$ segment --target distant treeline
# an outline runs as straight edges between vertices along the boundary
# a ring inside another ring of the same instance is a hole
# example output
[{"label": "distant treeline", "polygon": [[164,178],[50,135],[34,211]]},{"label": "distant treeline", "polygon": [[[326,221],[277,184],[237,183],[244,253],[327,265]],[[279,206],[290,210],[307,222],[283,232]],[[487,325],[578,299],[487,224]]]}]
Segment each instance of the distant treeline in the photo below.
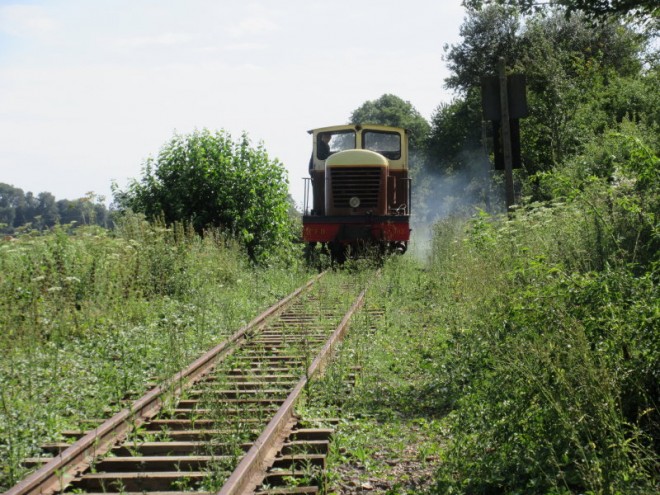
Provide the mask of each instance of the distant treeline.
[{"label": "distant treeline", "polygon": [[49,192],[41,192],[36,195],[31,192],[25,192],[21,189],[5,183],[0,183],[0,234],[12,234],[21,230],[43,230],[59,224],[69,224],[75,222],[82,225],[96,224],[106,227],[111,226],[110,212],[103,202],[103,198],[92,193],[88,193],[85,197],[71,200],[65,199],[57,200],[54,195]]}]

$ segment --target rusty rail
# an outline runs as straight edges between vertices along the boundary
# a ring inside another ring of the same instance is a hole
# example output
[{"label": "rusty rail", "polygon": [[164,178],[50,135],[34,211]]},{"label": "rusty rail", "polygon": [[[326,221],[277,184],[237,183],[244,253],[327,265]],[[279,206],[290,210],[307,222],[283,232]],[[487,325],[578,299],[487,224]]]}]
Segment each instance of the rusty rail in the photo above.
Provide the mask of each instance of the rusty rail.
[{"label": "rusty rail", "polygon": [[276,314],[302,293],[314,285],[325,273],[321,273],[255,318],[225,341],[219,344],[161,385],[154,388],[141,398],[135,401],[130,407],[119,412],[99,426],[89,432],[36,471],[7,491],[4,495],[47,495],[64,489],[77,475],[86,470],[97,457],[106,453],[132,429],[137,427],[154,416],[161,408],[164,402],[163,397],[167,391],[179,395],[183,389],[198,380],[213,367],[217,359],[230,351],[238,341],[245,338],[249,331],[264,323],[267,319]]},{"label": "rusty rail", "polygon": [[363,305],[366,292],[366,288],[359,295],[336,329],[327,341],[321,351],[309,367],[306,375],[301,378],[284,403],[225,483],[218,495],[235,495],[252,493],[261,481],[265,472],[276,452],[280,450],[282,444],[291,425],[294,414],[294,408],[309,380],[317,374],[322,372],[333,353],[336,345],[345,335],[351,316]]}]

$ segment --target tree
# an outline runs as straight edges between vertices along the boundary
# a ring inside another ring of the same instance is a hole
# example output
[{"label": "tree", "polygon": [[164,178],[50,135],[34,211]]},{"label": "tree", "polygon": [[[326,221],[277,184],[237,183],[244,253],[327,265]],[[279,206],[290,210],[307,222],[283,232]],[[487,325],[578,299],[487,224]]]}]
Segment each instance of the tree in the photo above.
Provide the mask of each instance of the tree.
[{"label": "tree", "polygon": [[13,225],[16,227],[34,223],[39,203],[38,197],[37,199],[31,191],[25,192],[25,198],[22,204],[16,209],[16,217]]},{"label": "tree", "polygon": [[38,203],[35,219],[38,223],[37,228],[41,229],[55,226],[59,221],[59,212],[56,201],[55,196],[49,192],[40,192],[37,197]]},{"label": "tree", "polygon": [[119,208],[141,212],[152,218],[163,217],[168,224],[179,221],[190,222],[199,233],[210,227],[218,227],[240,240],[246,246],[249,256],[256,261],[266,260],[271,249],[288,244],[291,237],[286,171],[281,163],[269,158],[263,146],[252,147],[247,134],[235,141],[224,130],[213,133],[207,129],[186,135],[176,135],[161,148],[157,158],[146,160],[140,181],[133,180],[125,192],[114,187],[115,202]]},{"label": "tree", "polygon": [[377,124],[403,128],[410,130],[409,140],[411,152],[423,150],[430,128],[428,123],[424,118],[414,107],[411,103],[391,94],[385,94],[376,100],[371,100],[364,103],[358,108],[352,112],[350,119],[350,124]]},{"label": "tree", "polygon": [[657,0],[555,0],[551,2],[539,2],[535,0],[464,0],[463,5],[468,8],[475,9],[480,9],[484,6],[495,4],[515,6],[521,9],[524,14],[541,11],[549,6],[561,6],[565,8],[568,15],[575,13],[581,13],[592,19],[602,19],[614,17],[628,16],[639,20],[658,19],[660,15],[660,7]]},{"label": "tree", "polygon": [[523,137],[527,145],[526,159],[528,171],[546,170],[561,162],[567,157],[579,151],[586,138],[594,133],[601,133],[613,123],[612,112],[606,110],[609,98],[605,96],[620,78],[634,77],[640,74],[642,67],[640,57],[646,41],[630,29],[616,23],[593,25],[583,15],[577,14],[567,18],[557,12],[549,17],[536,16],[529,20],[521,41],[525,49],[517,65],[527,73],[530,117],[522,122]]},{"label": "tree", "polygon": [[84,197],[72,200],[65,199],[57,201],[57,205],[61,224],[70,224],[74,222],[78,225],[90,225],[95,224],[104,227],[108,227],[108,211],[104,203],[105,198],[92,192],[88,192]]},{"label": "tree", "polygon": [[444,47],[445,53],[444,59],[453,74],[445,80],[446,86],[464,93],[473,87],[479,86],[481,77],[496,74],[497,64],[500,57],[504,57],[509,61],[518,60],[520,55],[520,44],[519,35],[521,27],[520,20],[520,14],[516,8],[495,5],[481,10],[474,10],[468,11],[468,16],[460,28],[460,34],[463,40],[458,44]]},{"label": "tree", "polygon": [[[618,78],[638,76],[642,69],[641,56],[649,39],[618,23],[593,24],[583,15],[578,13],[567,18],[561,11],[553,10],[549,16],[533,15],[522,21],[515,7],[490,4],[481,10],[471,10],[461,28],[462,42],[446,49],[446,58],[453,73],[446,81],[448,86],[459,90],[464,96],[455,102],[449,115],[434,115],[429,145],[437,163],[441,145],[444,150],[469,147],[480,127],[480,117],[474,98],[482,76],[494,74],[498,57],[505,56],[510,71],[524,73],[527,78],[527,93],[530,110],[529,117],[521,121],[524,168],[530,173],[550,169],[570,155],[578,152],[589,132],[602,132],[612,118],[604,109],[617,99],[605,97]],[[455,123],[469,128],[462,131],[453,127]],[[461,104],[463,112],[456,112]],[[440,120],[449,117],[447,122]]]},{"label": "tree", "polygon": [[10,233],[12,232],[16,217],[17,209],[23,205],[24,201],[24,193],[22,189],[13,187],[14,186],[4,183],[0,183],[0,225],[3,230]]},{"label": "tree", "polygon": [[462,156],[464,151],[481,150],[481,104],[479,91],[474,88],[463,98],[459,98],[447,104],[441,104],[434,113],[431,120],[431,130],[427,145],[429,157],[429,167],[437,171],[456,170],[464,167]]}]

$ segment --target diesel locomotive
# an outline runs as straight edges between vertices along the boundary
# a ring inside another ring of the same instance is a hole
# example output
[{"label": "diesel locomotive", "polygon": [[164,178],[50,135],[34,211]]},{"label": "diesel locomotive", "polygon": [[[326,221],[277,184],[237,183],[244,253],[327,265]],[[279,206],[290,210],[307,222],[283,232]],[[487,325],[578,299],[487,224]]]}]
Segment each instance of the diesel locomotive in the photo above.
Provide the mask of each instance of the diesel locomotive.
[{"label": "diesel locomotive", "polygon": [[411,184],[408,172],[408,132],[404,129],[379,125],[362,124],[326,127],[310,130],[313,140],[313,150],[309,165],[310,178],[305,178],[303,224],[303,238],[309,255],[317,249],[328,251],[332,258],[341,262],[351,253],[358,253],[369,247],[375,247],[381,252],[405,253],[410,238]]}]

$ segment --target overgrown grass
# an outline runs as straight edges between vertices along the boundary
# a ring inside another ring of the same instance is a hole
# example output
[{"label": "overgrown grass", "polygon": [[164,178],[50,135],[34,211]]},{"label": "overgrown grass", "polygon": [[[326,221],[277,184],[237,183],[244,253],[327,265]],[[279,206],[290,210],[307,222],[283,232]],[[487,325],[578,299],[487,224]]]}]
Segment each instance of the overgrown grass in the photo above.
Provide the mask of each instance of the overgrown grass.
[{"label": "overgrown grass", "polygon": [[[659,267],[660,168],[657,156],[636,136],[619,132],[605,135],[593,151],[562,170],[540,176],[535,186],[548,193],[548,202],[522,206],[510,217],[494,217],[482,212],[470,220],[448,219],[435,226],[432,254],[425,267],[408,256],[388,259],[369,293],[366,312],[356,319],[349,339],[302,411],[309,417],[342,418],[330,464],[330,486],[338,487],[349,478],[348,489],[392,493],[570,493],[605,494],[658,492],[660,312]],[[72,236],[62,232],[0,245],[1,324],[0,348],[6,356],[0,365],[0,448],[5,486],[22,475],[17,462],[63,428],[76,426],[82,419],[108,415],[107,404],[144,391],[148,379],[165,377],[242,323],[242,319],[302,283],[301,272],[277,269],[254,271],[224,237],[209,235],[201,239],[180,228],[169,230],[131,219],[113,235],[99,230],[81,230]],[[373,273],[366,262],[348,262],[333,291],[341,292],[341,278],[368,278]],[[608,178],[581,170],[582,165],[607,160]],[[351,373],[356,373],[354,387],[347,387]]]},{"label": "overgrown grass", "polygon": [[[445,411],[437,407],[434,394],[429,388],[438,332],[431,324],[428,272],[414,258],[397,256],[385,260],[380,277],[372,279],[365,308],[352,319],[349,335],[321,380],[312,383],[310,397],[300,410],[305,418],[339,418],[340,422],[331,447],[326,493],[362,492],[401,494],[420,493],[431,478],[444,438],[441,421]],[[374,272],[370,269],[359,272],[371,276]],[[369,265],[364,260],[357,265]]]},{"label": "overgrown grass", "polygon": [[8,488],[24,475],[20,460],[36,453],[43,442],[58,439],[58,431],[90,427],[84,420],[105,418],[122,407],[122,400],[138,398],[153,384],[167,378],[247,322],[253,316],[303,283],[310,274],[295,267],[254,268],[236,244],[212,231],[202,238],[179,224],[171,228],[149,224],[136,217],[126,217],[113,232],[98,228],[58,229],[47,235],[25,236],[0,244],[0,351],[4,357],[0,362],[0,488]]},{"label": "overgrown grass", "polygon": [[451,411],[447,419],[451,439],[438,474],[437,493],[655,493],[658,487],[657,466],[660,417],[658,409],[660,342],[657,240],[658,188],[657,159],[637,142],[619,135],[627,149],[618,157],[616,184],[589,176],[569,184],[560,172],[547,179],[566,193],[562,201],[531,205],[518,211],[512,219],[492,218],[484,213],[467,224],[451,219],[436,226],[432,271],[440,283],[435,290],[439,303],[447,309],[437,313],[446,330],[446,340],[435,380],[439,389],[448,391],[441,399]]},{"label": "overgrown grass", "polygon": [[[494,494],[500,493],[583,494],[657,493],[660,483],[658,473],[660,374],[660,294],[658,288],[658,215],[660,211],[660,170],[657,157],[637,137],[616,132],[605,136],[597,149],[607,155],[615,179],[577,172],[582,163],[595,157],[578,157],[576,163],[539,179],[554,199],[521,207],[510,217],[494,217],[480,211],[473,219],[449,218],[435,226],[429,266],[423,268],[408,257],[386,261],[382,276],[370,293],[370,305],[384,311],[374,333],[364,319],[357,322],[337,361],[320,384],[318,396],[305,412],[309,415],[334,415],[342,418],[331,463],[331,488],[349,481],[357,492],[365,480],[376,493],[421,493],[423,483],[411,484],[410,472],[401,471],[405,449],[432,450],[440,457],[429,493]],[[361,365],[355,388],[345,387],[353,364]],[[394,476],[406,476],[408,481],[395,483]],[[384,483],[373,487],[374,478]]]},{"label": "overgrown grass", "polygon": [[[439,493],[572,493],[643,493],[652,491],[657,435],[657,346],[658,289],[651,276],[637,277],[623,267],[597,271],[570,271],[560,262],[553,263],[538,253],[506,256],[507,248],[497,247],[512,241],[511,229],[526,222],[521,216],[515,222],[503,222],[494,242],[488,249],[471,245],[475,231],[469,231],[467,239],[452,237],[455,246],[450,257],[436,261],[435,269],[456,283],[437,294],[461,316],[458,321],[447,320],[447,339],[436,378],[438,388],[449,391],[443,398],[452,411],[448,418],[452,441],[440,472]],[[568,221],[572,229],[578,217],[560,215],[546,226],[548,235],[556,238],[560,222]],[[443,243],[452,238],[445,229],[438,229],[438,239]],[[464,273],[463,266],[483,267],[470,273]]]}]

